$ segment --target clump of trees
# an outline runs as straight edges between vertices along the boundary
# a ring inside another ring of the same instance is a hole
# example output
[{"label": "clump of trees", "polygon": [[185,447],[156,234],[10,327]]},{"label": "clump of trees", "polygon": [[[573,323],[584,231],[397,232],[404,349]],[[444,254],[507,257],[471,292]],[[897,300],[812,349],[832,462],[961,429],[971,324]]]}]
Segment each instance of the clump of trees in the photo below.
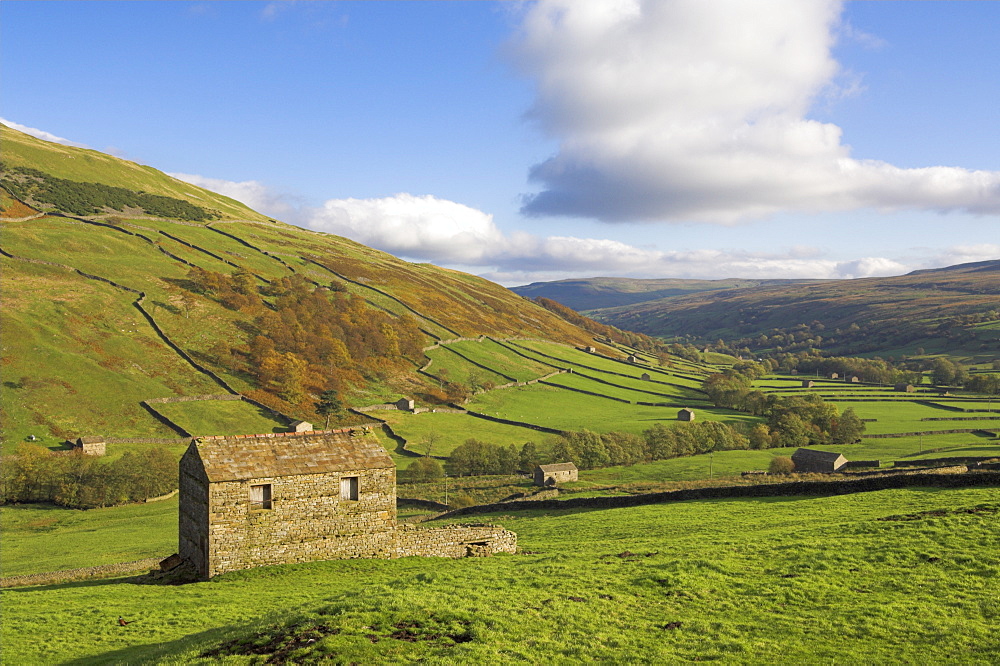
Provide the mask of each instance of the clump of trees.
[{"label": "clump of trees", "polygon": [[177,460],[165,448],[153,448],[140,452],[127,452],[113,462],[78,452],[53,452],[41,446],[28,444],[20,446],[16,453],[4,456],[0,468],[0,501],[7,503],[48,502],[72,508],[95,508],[141,501],[168,493],[177,487]]},{"label": "clump of trees", "polygon": [[400,483],[413,483],[432,482],[440,479],[444,477],[444,468],[439,461],[429,456],[423,456],[413,461],[407,468],[398,471],[397,478]]},{"label": "clump of trees", "polygon": [[739,363],[723,372],[711,375],[703,382],[703,388],[716,406],[727,408],[767,417],[767,422],[753,427],[748,432],[750,447],[755,449],[826,444],[844,445],[856,442],[864,431],[865,425],[851,407],[840,413],[836,405],[824,402],[819,396],[813,394],[786,397],[764,393],[751,387],[753,381],[774,369],[776,361],[769,359],[761,363],[749,361]]},{"label": "clump of trees", "polygon": [[396,318],[368,306],[364,300],[341,289],[313,285],[297,274],[262,286],[251,273],[241,269],[229,275],[193,267],[187,277],[190,290],[215,300],[228,308],[255,316],[245,344],[235,345],[220,341],[210,350],[214,361],[222,367],[252,376],[260,390],[253,397],[278,408],[271,396],[304,411],[317,405],[308,401],[308,394],[330,395],[329,391],[342,391],[349,387],[362,388],[368,380],[379,379],[411,367],[421,355],[423,340],[416,318],[406,315]]},{"label": "clump of trees", "polygon": [[212,219],[217,215],[185,200],[96,183],[72,181],[55,177],[38,170],[25,167],[17,167],[12,169],[4,169],[6,173],[5,185],[15,196],[54,206],[57,210],[76,215],[87,215],[98,214],[108,210],[123,211],[128,208],[141,209],[148,214],[173,219],[200,221]]}]

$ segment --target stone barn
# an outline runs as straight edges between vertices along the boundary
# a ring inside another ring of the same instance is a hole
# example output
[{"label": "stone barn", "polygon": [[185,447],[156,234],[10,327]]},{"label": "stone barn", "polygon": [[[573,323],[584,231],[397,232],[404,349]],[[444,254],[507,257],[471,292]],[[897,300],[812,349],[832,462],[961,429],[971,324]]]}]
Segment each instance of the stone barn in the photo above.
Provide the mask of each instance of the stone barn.
[{"label": "stone barn", "polygon": [[813,388],[815,384],[813,381],[809,380],[803,380],[801,383],[801,387],[804,388]]},{"label": "stone barn", "polygon": [[637,364],[641,362],[640,361],[639,357],[633,354],[634,355],[629,355],[626,360],[629,363]]},{"label": "stone barn", "polygon": [[835,380],[839,378],[839,373],[835,372],[833,372],[829,374],[829,378]]},{"label": "stone barn", "polygon": [[848,377],[847,379],[848,382],[853,383],[860,383],[860,377],[859,377],[855,375]]},{"label": "stone barn", "polygon": [[571,462],[565,462],[546,465],[537,465],[534,470],[534,484],[540,486],[554,486],[559,483],[577,481],[578,479],[578,468]]},{"label": "stone barn", "polygon": [[651,377],[650,373],[643,373],[640,378],[641,380],[646,381],[651,381]]},{"label": "stone barn", "polygon": [[395,465],[374,436],[364,430],[341,429],[328,431],[207,437],[194,440],[180,461],[179,555],[204,579],[229,571],[267,565],[344,558],[392,558],[410,555],[458,557],[516,550],[516,534],[491,526],[419,529],[396,525]]},{"label": "stone barn", "polygon": [[683,408],[677,412],[677,419],[680,421],[684,421],[691,422],[695,420],[695,413],[693,409],[687,408]]},{"label": "stone barn", "polygon": [[903,392],[910,393],[915,392],[915,387],[911,384],[900,383],[894,385],[894,391],[899,392]]},{"label": "stone barn", "polygon": [[103,456],[106,454],[106,444],[105,437],[101,436],[85,436],[77,439],[73,444],[74,451],[81,451],[84,455]]},{"label": "stone barn", "polygon": [[397,409],[401,411],[414,411],[415,403],[413,399],[405,398],[400,398],[400,399],[394,403]]},{"label": "stone barn", "polygon": [[597,349],[593,346],[586,346],[583,348],[583,352],[584,351],[591,354],[596,353]]},{"label": "stone barn", "polygon": [[830,473],[835,472],[845,465],[848,461],[843,455],[835,452],[827,452],[804,448],[799,448],[792,456],[796,472]]},{"label": "stone barn", "polygon": [[294,421],[291,425],[294,432],[306,432],[314,430],[312,423],[303,421]]}]

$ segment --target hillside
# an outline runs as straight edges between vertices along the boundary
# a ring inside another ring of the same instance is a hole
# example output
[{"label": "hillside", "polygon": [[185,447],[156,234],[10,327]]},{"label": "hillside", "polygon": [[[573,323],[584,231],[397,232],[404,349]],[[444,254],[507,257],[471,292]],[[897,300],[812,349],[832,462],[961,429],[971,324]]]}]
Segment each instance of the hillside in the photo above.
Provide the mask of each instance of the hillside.
[{"label": "hillside", "polygon": [[917,346],[940,353],[953,352],[969,356],[971,363],[1000,357],[1000,260],[921,271],[897,277],[811,282],[776,282],[678,295],[611,308],[596,309],[584,302],[579,305],[597,320],[621,328],[663,337],[688,336],[704,343],[722,339],[732,345],[760,351],[780,351],[811,347],[842,354],[875,353],[913,353]]},{"label": "hillside", "polygon": [[[0,211],[4,314],[2,416],[7,442],[16,442],[31,434],[48,441],[96,433],[119,437],[177,437],[178,433],[153,416],[142,400],[240,393],[293,418],[317,419],[314,396],[335,389],[348,406],[373,404],[413,393],[444,402],[448,396],[414,371],[427,360],[420,349],[439,340],[486,335],[536,337],[568,344],[592,344],[591,335],[490,281],[425,264],[411,264],[341,237],[314,232],[273,221],[232,200],[176,180],[156,170],[94,151],[52,144],[0,126],[3,148]],[[254,431],[284,426],[266,409],[246,407],[241,412],[236,404],[227,418]]]}]

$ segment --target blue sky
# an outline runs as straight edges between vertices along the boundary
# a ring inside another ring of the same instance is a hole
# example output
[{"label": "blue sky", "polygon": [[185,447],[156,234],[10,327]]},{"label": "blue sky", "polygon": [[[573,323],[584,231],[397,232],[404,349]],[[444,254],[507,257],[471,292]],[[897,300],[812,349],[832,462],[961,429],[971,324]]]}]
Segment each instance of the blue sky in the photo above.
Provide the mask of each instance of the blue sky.
[{"label": "blue sky", "polygon": [[547,0],[540,2],[5,2],[0,7],[0,117],[15,128],[117,154],[233,196],[281,220],[350,237],[406,258],[460,268],[511,285],[539,280],[606,275],[645,277],[861,277],[1000,257],[1000,5],[983,2],[878,3],[601,0]]}]

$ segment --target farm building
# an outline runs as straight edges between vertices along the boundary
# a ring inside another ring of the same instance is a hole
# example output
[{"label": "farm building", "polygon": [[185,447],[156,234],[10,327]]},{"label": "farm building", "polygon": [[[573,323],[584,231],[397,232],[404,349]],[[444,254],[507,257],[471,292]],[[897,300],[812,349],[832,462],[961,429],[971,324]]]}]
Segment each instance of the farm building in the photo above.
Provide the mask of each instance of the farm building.
[{"label": "farm building", "polygon": [[828,473],[835,472],[848,462],[846,458],[841,454],[833,452],[827,452],[804,448],[799,448],[792,456],[796,472],[811,472]]},{"label": "farm building", "polygon": [[838,379],[839,377],[839,373],[834,372],[829,374],[829,378],[832,379]]},{"label": "farm building", "polygon": [[103,456],[106,454],[106,444],[105,437],[101,436],[87,436],[78,438],[73,445],[74,451],[81,451],[84,455]]},{"label": "farm building", "polygon": [[813,388],[815,384],[814,383],[813,381],[809,380],[803,380],[801,383],[801,387],[804,388]]},{"label": "farm building", "polygon": [[790,373],[792,375],[798,375],[799,373],[797,369],[792,369]]},{"label": "farm building", "polygon": [[910,393],[915,391],[915,387],[911,384],[900,383],[894,385],[894,391],[899,392],[905,392]]},{"label": "farm building", "polygon": [[692,409],[688,408],[683,408],[677,412],[677,417],[679,421],[685,421],[690,422],[695,420],[695,413]]},{"label": "farm building", "polygon": [[537,465],[534,470],[534,484],[540,486],[553,486],[558,483],[576,481],[578,480],[578,468],[571,462],[565,462],[546,465]]},{"label": "farm building", "polygon": [[859,383],[861,378],[855,375],[853,375],[848,378],[847,379],[848,382],[853,383]]},{"label": "farm building", "polygon": [[588,353],[596,353],[596,348],[592,346],[585,346],[582,350]]},{"label": "farm building", "polygon": [[651,381],[651,377],[650,373],[643,373],[640,378],[641,380],[646,381]]},{"label": "farm building", "polygon": [[406,397],[398,399],[395,404],[398,410],[403,411],[413,411],[414,409],[415,403],[413,399],[405,398]]},{"label": "farm building", "polygon": [[291,425],[294,432],[305,432],[313,430],[313,424],[303,421],[294,421]]},{"label": "farm building", "polygon": [[630,355],[626,358],[627,362],[635,364],[640,363],[640,361],[639,357],[633,354],[634,355]]},{"label": "farm building", "polygon": [[396,525],[395,464],[373,436],[362,428],[259,435],[206,437],[193,441],[180,462],[179,555],[204,579],[229,571],[274,564],[349,558],[392,558],[410,555],[457,557],[515,551],[517,535],[491,526],[420,529]]}]

